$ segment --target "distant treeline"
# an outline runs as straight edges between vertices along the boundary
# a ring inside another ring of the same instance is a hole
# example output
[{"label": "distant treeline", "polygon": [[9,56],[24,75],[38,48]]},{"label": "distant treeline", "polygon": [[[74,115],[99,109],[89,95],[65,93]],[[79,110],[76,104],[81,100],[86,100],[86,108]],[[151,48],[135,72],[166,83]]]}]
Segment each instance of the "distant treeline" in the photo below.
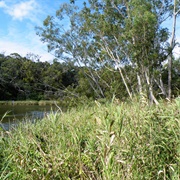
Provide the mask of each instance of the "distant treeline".
[{"label": "distant treeline", "polygon": [[18,53],[14,53],[6,57],[3,53],[0,56],[0,100],[25,100],[29,99],[36,100],[48,99],[52,99],[64,96],[64,91],[67,87],[71,86],[72,88],[76,88],[78,84],[78,79],[77,75],[78,75],[79,68],[70,63],[66,64],[67,63],[60,63],[55,60],[51,63],[47,62],[41,62],[36,59],[35,55],[31,55],[31,57],[21,57]]},{"label": "distant treeline", "polygon": [[[118,99],[124,99],[128,97],[128,95],[119,73],[116,69],[105,64],[98,68],[88,67],[81,67],[76,65],[72,62],[64,63],[66,62],[61,63],[55,58],[52,63],[48,62],[42,62],[37,59],[35,55],[31,54],[31,56],[23,57],[16,53],[13,54],[6,56],[4,54],[0,54],[0,100],[44,100],[63,99],[67,97],[85,97],[94,99],[99,98],[111,98],[115,95]],[[172,91],[174,96],[179,95],[180,83],[180,63],[177,59],[175,66],[173,74],[173,81]],[[136,75],[129,64],[122,69],[129,72],[131,80],[130,85],[133,93],[136,94],[137,90],[137,86]],[[161,78],[167,87],[167,71],[165,67]],[[153,89],[157,89],[156,93],[156,97],[161,97],[158,87]]]}]

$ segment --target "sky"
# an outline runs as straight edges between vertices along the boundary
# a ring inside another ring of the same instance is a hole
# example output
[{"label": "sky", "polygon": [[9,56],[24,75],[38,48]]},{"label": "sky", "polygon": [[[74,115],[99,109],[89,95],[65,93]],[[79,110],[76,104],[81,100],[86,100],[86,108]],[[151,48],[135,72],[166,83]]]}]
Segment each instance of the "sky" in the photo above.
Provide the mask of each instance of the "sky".
[{"label": "sky", "polygon": [[[47,46],[40,41],[40,37],[36,35],[35,27],[38,26],[43,27],[43,20],[49,15],[55,15],[56,10],[59,8],[61,3],[69,2],[69,0],[0,0],[0,53],[5,53],[6,56],[12,53],[17,53],[24,57],[27,53],[32,53],[41,57],[40,61],[51,61],[55,57],[47,52]],[[78,3],[83,2],[80,0],[75,1]]]},{"label": "sky", "polygon": [[[17,53],[24,57],[27,53],[32,53],[41,57],[40,61],[50,61],[54,59],[53,55],[47,52],[47,46],[40,41],[40,37],[36,35],[35,26],[41,26],[42,28],[43,20],[49,15],[55,15],[56,10],[59,8],[61,3],[69,2],[69,0],[0,0],[0,53],[5,53],[6,56],[12,53]],[[177,22],[177,39],[180,43],[180,18]],[[175,50],[176,56],[180,56],[180,47]],[[81,4],[83,0],[76,0],[76,5]]]}]

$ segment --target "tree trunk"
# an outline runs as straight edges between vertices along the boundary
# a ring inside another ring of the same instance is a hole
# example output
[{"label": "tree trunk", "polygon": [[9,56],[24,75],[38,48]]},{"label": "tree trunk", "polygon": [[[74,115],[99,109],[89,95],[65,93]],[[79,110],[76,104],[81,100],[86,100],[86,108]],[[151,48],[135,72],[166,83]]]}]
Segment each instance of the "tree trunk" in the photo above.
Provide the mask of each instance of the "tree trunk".
[{"label": "tree trunk", "polygon": [[157,79],[154,79],[155,83],[157,84],[161,91],[161,94],[165,95],[163,96],[167,98],[167,94],[165,89],[164,86],[162,79],[162,75],[160,73],[159,81],[159,83]]},{"label": "tree trunk", "polygon": [[140,101],[141,105],[148,105],[148,103],[147,92],[143,92],[142,84],[141,80],[142,81],[140,76],[138,72],[137,73],[138,88],[140,97]]},{"label": "tree trunk", "polygon": [[121,69],[119,66],[118,69],[122,79],[127,91],[130,98],[131,100],[132,98],[132,94],[131,94],[125,79]]},{"label": "tree trunk", "polygon": [[137,73],[138,87],[140,96],[142,93],[142,86],[141,79],[139,73]]},{"label": "tree trunk", "polygon": [[111,56],[111,59],[115,62],[116,66],[119,71],[121,77],[125,86],[127,92],[131,100],[132,100],[132,95],[127,84],[121,68],[119,65],[120,61],[121,62],[119,57],[116,51],[115,55],[116,53],[116,57],[113,52],[108,46],[105,40],[104,39],[104,44],[100,44],[102,48],[106,51],[109,56],[110,58]]},{"label": "tree trunk", "polygon": [[172,32],[170,44],[170,52],[168,56],[168,99],[171,100],[172,92],[172,63],[173,65],[172,56],[172,52],[175,46],[175,39],[176,23],[176,18],[179,12],[180,12],[180,8],[176,13],[176,2],[178,1],[174,0],[173,18],[173,23]]},{"label": "tree trunk", "polygon": [[[104,99],[105,96],[99,84],[91,71],[91,70],[85,63],[85,68],[86,66],[90,74],[87,73],[83,70],[85,69],[81,69],[84,71],[82,71],[84,75],[87,79],[89,83],[89,84],[95,93],[98,97],[98,98],[102,98],[103,97]],[[81,65],[81,60],[78,59],[77,62],[80,67]],[[96,85],[96,87],[95,87],[91,81],[92,80]],[[97,89],[96,89],[97,86],[100,92],[100,95],[99,93]]]},{"label": "tree trunk", "polygon": [[153,93],[152,82],[150,82],[150,79],[148,75],[147,76],[147,71],[145,71],[145,76],[148,87],[149,93],[150,102],[152,105],[153,101],[157,106],[159,104]]}]

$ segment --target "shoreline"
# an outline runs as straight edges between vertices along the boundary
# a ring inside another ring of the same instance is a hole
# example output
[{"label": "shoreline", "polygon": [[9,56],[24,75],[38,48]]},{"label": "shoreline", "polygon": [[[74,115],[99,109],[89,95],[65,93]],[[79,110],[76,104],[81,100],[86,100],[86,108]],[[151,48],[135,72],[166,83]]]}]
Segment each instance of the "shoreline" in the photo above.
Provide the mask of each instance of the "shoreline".
[{"label": "shoreline", "polygon": [[33,100],[26,100],[22,101],[16,100],[18,101],[12,100],[11,101],[9,100],[7,101],[0,101],[0,106],[3,105],[13,105],[11,106],[18,105],[41,105],[39,106],[44,105],[54,105],[59,104],[59,101],[45,100],[39,100],[41,101]]}]

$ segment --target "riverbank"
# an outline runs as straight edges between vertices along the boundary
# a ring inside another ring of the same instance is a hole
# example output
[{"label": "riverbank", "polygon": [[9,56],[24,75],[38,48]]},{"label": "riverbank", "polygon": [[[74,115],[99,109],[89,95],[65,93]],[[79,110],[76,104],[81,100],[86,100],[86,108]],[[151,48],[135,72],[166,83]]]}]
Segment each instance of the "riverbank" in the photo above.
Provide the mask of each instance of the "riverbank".
[{"label": "riverbank", "polygon": [[52,105],[59,104],[59,102],[57,101],[43,100],[38,101],[34,100],[21,101],[17,101],[11,100],[13,101],[0,101],[0,106],[3,105]]},{"label": "riverbank", "polygon": [[158,106],[142,106],[138,102],[128,103],[107,103],[103,104],[96,102],[92,105],[87,105],[70,110],[65,113],[48,115],[42,121],[38,121],[34,124],[27,123],[19,126],[19,128],[7,133],[1,133],[0,142],[0,179],[56,179],[94,179],[99,180],[106,179],[110,180],[127,179],[178,179],[180,176],[180,111],[180,101],[178,100],[171,103],[162,103]]}]

